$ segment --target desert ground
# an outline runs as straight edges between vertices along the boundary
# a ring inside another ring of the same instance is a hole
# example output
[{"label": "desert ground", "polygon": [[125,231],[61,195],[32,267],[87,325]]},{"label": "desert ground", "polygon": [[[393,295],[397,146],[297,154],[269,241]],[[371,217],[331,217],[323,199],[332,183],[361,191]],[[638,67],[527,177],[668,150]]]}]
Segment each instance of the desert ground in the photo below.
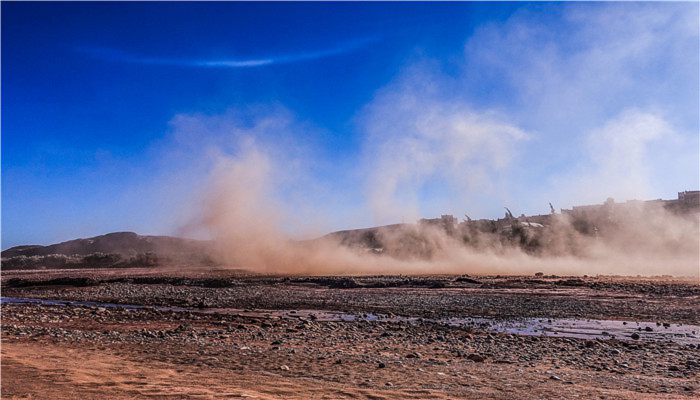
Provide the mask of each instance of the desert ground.
[{"label": "desert ground", "polygon": [[697,281],[666,278],[523,276],[408,276],[334,277],[264,276],[233,270],[123,269],[9,271],[2,274],[2,399],[125,398],[363,398],[378,399],[499,398],[687,399],[700,397],[700,285]]}]

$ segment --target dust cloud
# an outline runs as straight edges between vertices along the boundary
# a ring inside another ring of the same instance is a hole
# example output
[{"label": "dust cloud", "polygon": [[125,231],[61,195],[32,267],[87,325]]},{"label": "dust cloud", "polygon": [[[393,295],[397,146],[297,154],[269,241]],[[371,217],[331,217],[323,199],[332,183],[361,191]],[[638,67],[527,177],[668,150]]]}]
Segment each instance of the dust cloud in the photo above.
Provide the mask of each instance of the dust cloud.
[{"label": "dust cloud", "polygon": [[[650,200],[662,193],[697,189],[698,177],[697,94],[687,82],[697,82],[697,72],[687,55],[697,54],[697,18],[683,10],[653,7],[630,10],[608,7],[589,15],[574,6],[562,11],[571,28],[564,39],[553,29],[518,14],[501,23],[479,28],[465,43],[463,56],[446,63],[418,52],[354,114],[352,131],[326,135],[280,106],[257,108],[250,116],[240,109],[219,115],[191,115],[175,119],[172,126],[193,144],[186,153],[196,153],[210,137],[218,138],[209,146],[216,149],[202,157],[208,167],[202,197],[197,187],[192,228],[214,239],[221,264],[262,272],[324,274],[446,273],[455,274],[603,274],[700,276],[700,226],[697,203],[687,211],[652,202],[626,203],[628,199]],[[599,215],[571,212],[531,219],[438,223],[418,223],[419,218],[467,212],[472,218],[495,215],[503,205],[524,210],[540,210],[550,202],[560,207],[603,203],[609,197],[624,201]],[[504,81],[484,93],[485,70]],[[323,235],[342,226],[347,229],[377,225],[381,228]],[[660,74],[649,65],[662,65],[673,74]],[[611,24],[611,16],[625,16],[623,24]],[[335,148],[333,154],[313,150]]]},{"label": "dust cloud", "polygon": [[[219,155],[208,183],[197,224],[211,234],[216,244],[214,257],[224,265],[265,273],[302,274],[530,274],[534,273],[578,275],[668,275],[697,277],[700,250],[698,214],[673,213],[656,203],[628,203],[612,216],[584,219],[567,214],[550,215],[546,226],[532,229],[518,221],[509,222],[496,228],[488,222],[453,223],[448,226],[432,223],[407,223],[367,230],[343,232],[301,241],[284,230],[295,219],[296,207],[288,207],[278,189],[285,161],[252,142],[234,156]],[[374,177],[368,177],[367,182],[381,182]],[[606,227],[598,232],[597,225]]]}]

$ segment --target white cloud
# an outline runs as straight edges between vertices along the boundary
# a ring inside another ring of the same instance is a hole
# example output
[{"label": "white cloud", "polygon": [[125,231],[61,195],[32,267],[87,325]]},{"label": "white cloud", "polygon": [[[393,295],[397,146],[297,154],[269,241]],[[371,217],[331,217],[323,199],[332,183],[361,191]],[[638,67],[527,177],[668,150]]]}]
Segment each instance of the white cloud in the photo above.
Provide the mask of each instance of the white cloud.
[{"label": "white cloud", "polygon": [[698,108],[698,4],[597,4],[548,6],[534,11],[524,10],[516,14],[503,24],[492,24],[478,30],[468,41],[465,48],[465,75],[479,83],[484,73],[503,80],[507,84],[514,101],[509,111],[526,124],[549,129],[566,129],[575,124],[585,130],[629,107],[645,108],[673,104],[668,111],[675,113],[674,117],[688,119],[695,116]]},{"label": "white cloud", "polygon": [[315,60],[339,55],[356,51],[379,39],[375,37],[368,37],[340,43],[326,49],[303,51],[286,54],[252,58],[221,58],[217,59],[195,58],[173,58],[138,55],[115,49],[95,47],[81,47],[76,50],[103,60],[138,64],[185,67],[190,68],[250,68],[266,66],[274,64],[288,64]]}]

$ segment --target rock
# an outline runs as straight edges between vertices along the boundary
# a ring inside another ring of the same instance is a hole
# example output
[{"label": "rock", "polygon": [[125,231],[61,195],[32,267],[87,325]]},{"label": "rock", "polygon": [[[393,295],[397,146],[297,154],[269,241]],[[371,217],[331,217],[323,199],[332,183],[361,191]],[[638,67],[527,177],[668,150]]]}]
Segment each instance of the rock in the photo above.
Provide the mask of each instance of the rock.
[{"label": "rock", "polygon": [[289,371],[289,367],[285,365],[281,365],[280,368],[280,369],[285,371]]},{"label": "rock", "polygon": [[383,369],[381,368],[386,368],[386,364],[383,362],[379,362],[378,364],[378,368]]},{"label": "rock", "polygon": [[481,355],[476,353],[472,353],[467,356],[467,360],[468,359],[475,362],[481,362],[485,361],[485,357]]},{"label": "rock", "polygon": [[632,335],[630,337],[635,340],[639,340],[640,339],[640,335],[637,333],[632,333]]},{"label": "rock", "polygon": [[654,330],[650,327],[648,326],[643,329],[648,332],[652,332]]},{"label": "rock", "polygon": [[561,381],[561,378],[556,375],[551,375],[549,378],[550,380]]}]

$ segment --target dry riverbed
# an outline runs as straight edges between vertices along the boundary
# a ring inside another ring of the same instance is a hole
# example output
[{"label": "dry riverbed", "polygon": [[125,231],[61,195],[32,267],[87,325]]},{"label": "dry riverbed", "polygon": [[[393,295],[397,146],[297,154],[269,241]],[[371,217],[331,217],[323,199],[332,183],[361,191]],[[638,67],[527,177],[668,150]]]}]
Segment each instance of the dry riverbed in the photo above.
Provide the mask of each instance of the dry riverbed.
[{"label": "dry riverbed", "polygon": [[668,279],[533,277],[281,277],[252,275],[234,271],[123,270],[28,272],[4,273],[2,279],[2,397],[10,398],[394,398],[692,398],[700,396],[700,284]]}]

